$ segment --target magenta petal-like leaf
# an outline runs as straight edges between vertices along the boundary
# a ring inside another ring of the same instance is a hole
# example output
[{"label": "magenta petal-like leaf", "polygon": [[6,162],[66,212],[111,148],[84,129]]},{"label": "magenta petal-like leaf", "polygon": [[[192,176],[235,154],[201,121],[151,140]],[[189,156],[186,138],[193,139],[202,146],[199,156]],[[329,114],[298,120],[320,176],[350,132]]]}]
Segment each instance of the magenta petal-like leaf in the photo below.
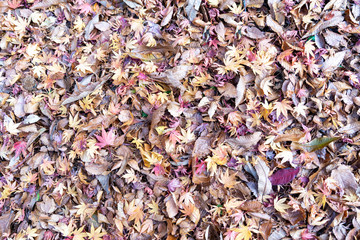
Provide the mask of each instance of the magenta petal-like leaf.
[{"label": "magenta petal-like leaf", "polygon": [[287,169],[282,169],[277,171],[269,177],[269,179],[273,186],[274,185],[283,185],[288,183],[292,181],[296,176],[299,172],[300,168],[289,168]]}]

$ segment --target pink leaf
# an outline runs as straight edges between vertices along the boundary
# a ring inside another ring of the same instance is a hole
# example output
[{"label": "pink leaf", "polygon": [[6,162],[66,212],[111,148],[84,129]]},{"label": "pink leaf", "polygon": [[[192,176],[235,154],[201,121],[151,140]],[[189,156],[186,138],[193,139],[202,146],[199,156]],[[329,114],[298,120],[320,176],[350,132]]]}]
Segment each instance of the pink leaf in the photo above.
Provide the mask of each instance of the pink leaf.
[{"label": "pink leaf", "polygon": [[171,180],[168,185],[168,187],[169,191],[174,192],[176,189],[177,188],[182,186],[180,180],[176,178],[172,180]]},{"label": "pink leaf", "polygon": [[24,157],[26,155],[26,151],[27,143],[24,141],[19,141],[15,143],[14,144],[13,148],[15,149],[15,155],[14,157],[16,158],[20,156],[20,153],[22,153]]},{"label": "pink leaf", "polygon": [[115,141],[116,137],[113,131],[114,130],[111,130],[107,133],[103,127],[102,130],[102,136],[96,135],[95,136],[99,142],[99,143],[95,144],[101,148],[105,147],[106,146],[113,146]]},{"label": "pink leaf", "polygon": [[300,169],[301,168],[297,168],[295,169],[283,169],[279,170],[270,176],[269,179],[273,186],[274,185],[281,185],[286,184],[292,181],[298,173]]}]

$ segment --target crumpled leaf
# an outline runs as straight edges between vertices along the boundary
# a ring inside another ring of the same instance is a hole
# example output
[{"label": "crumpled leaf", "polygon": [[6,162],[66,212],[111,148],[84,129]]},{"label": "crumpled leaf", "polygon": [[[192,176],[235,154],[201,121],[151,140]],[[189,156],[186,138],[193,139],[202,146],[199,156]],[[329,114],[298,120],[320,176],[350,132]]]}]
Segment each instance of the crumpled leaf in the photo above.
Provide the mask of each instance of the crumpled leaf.
[{"label": "crumpled leaf", "polygon": [[358,121],[359,122],[354,122],[347,125],[339,129],[338,131],[341,133],[349,134],[350,135],[355,133],[359,131],[360,129],[360,122]]},{"label": "crumpled leaf", "polygon": [[48,197],[50,196],[44,195],[43,197],[43,201],[39,203],[39,206],[41,210],[42,211],[49,214],[53,213],[56,209],[56,204],[53,198]]},{"label": "crumpled leaf", "polygon": [[41,9],[45,9],[55,5],[58,5],[67,1],[63,0],[43,0],[45,1],[37,2],[31,6],[31,9],[34,10]]},{"label": "crumpled leaf", "polygon": [[334,69],[332,68],[337,68],[342,62],[345,56],[348,51],[346,50],[344,51],[338,52],[333,56],[329,57],[324,63],[322,67],[324,71],[328,71]]},{"label": "crumpled leaf", "polygon": [[11,210],[5,213],[1,213],[3,214],[0,216],[0,235],[4,236],[6,234],[10,233],[11,229],[10,226],[13,221],[13,220],[15,216],[14,212]]},{"label": "crumpled leaf", "polygon": [[61,105],[65,105],[79,100],[86,97],[87,96],[91,93],[99,89],[107,80],[107,79],[102,80],[104,81],[93,83],[91,83],[88,85],[83,89],[73,93],[73,94],[63,101]]},{"label": "crumpled leaf", "polygon": [[245,79],[241,76],[240,75],[238,83],[236,87],[236,95],[235,104],[235,108],[243,101],[245,93],[246,84]]},{"label": "crumpled leaf", "polygon": [[257,144],[260,140],[262,136],[262,132],[255,132],[255,133],[244,136],[241,136],[237,138],[233,138],[227,139],[224,141],[227,143],[232,147],[234,148],[238,148],[242,147],[249,148],[252,146]]},{"label": "crumpled leaf", "polygon": [[356,192],[359,187],[359,185],[352,171],[351,167],[345,165],[341,165],[331,172],[331,178],[335,179],[339,185],[342,190],[347,191],[345,190],[350,190],[354,192]]},{"label": "crumpled leaf", "polygon": [[253,166],[255,167],[258,178],[258,197],[261,201],[263,198],[263,196],[268,195],[272,192],[272,185],[268,177],[269,177],[270,168],[269,170],[269,168],[263,160],[259,159],[258,159],[256,164]]},{"label": "crumpled leaf", "polygon": [[245,7],[261,8],[264,2],[264,0],[245,0],[244,3],[245,3]]},{"label": "crumpled leaf", "polygon": [[199,9],[201,2],[201,0],[187,0],[187,4],[185,8],[185,11],[190,21],[192,22],[195,18]]},{"label": "crumpled leaf", "polygon": [[341,12],[340,11],[336,11],[332,13],[334,15],[331,19],[327,20],[322,19],[308,31],[304,34],[302,38],[306,38],[317,34],[323,30],[329,27],[335,26],[343,21],[344,19]]},{"label": "crumpled leaf", "polygon": [[242,34],[250,38],[255,39],[261,39],[265,37],[265,36],[264,32],[263,32],[257,28],[255,27],[243,27],[241,31]]}]

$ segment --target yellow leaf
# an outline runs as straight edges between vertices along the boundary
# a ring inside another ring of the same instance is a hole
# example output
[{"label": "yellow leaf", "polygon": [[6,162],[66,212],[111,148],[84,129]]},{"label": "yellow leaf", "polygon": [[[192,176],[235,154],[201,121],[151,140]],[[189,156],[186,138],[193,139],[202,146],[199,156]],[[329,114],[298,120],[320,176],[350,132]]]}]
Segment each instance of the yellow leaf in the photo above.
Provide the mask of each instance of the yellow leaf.
[{"label": "yellow leaf", "polygon": [[286,213],[286,211],[285,210],[290,208],[290,206],[286,204],[285,205],[286,198],[283,198],[279,200],[277,196],[274,201],[274,208],[278,211],[282,213]]},{"label": "yellow leaf", "polygon": [[252,234],[249,227],[242,225],[241,224],[240,228],[235,228],[230,230],[240,233],[236,236],[235,240],[250,240],[252,236]]}]

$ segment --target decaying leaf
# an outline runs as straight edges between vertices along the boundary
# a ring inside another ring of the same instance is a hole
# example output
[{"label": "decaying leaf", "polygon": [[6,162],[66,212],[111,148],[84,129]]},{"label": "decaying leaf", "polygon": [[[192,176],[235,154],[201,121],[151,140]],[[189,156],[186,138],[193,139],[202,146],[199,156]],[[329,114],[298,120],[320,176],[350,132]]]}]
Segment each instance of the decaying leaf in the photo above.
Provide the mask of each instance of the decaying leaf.
[{"label": "decaying leaf", "polygon": [[254,145],[255,145],[260,141],[262,134],[261,132],[255,132],[255,133],[247,135],[248,136],[242,136],[235,139],[234,138],[230,139],[226,139],[225,142],[229,144],[231,147],[236,148],[244,147],[249,148]]},{"label": "decaying leaf", "polygon": [[318,150],[319,150],[325,147],[332,142],[336,141],[340,138],[338,137],[324,137],[320,138],[317,138],[308,143],[304,144],[299,144],[299,146],[303,149],[308,152],[312,152]]},{"label": "decaying leaf", "polygon": [[255,167],[258,178],[258,198],[262,201],[264,196],[265,196],[269,194],[272,192],[272,185],[268,177],[269,177],[270,168],[269,170],[269,168],[263,160],[259,159],[258,159],[256,164],[253,166]]}]

